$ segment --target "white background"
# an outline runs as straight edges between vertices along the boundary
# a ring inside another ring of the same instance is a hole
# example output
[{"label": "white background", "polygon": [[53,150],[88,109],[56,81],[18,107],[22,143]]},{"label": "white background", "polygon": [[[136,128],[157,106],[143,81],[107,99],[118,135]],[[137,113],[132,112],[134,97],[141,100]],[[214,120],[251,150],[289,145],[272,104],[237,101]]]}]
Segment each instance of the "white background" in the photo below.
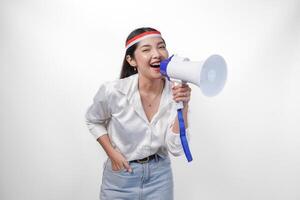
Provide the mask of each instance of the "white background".
[{"label": "white background", "polygon": [[86,128],[84,115],[101,83],[118,78],[125,50],[124,45],[126,37],[133,29],[143,26],[151,26],[161,31],[166,41],[170,54],[176,53],[194,60],[201,60],[214,53],[221,54],[226,59],[229,71],[227,84],[221,94],[213,98],[204,97],[198,88],[192,85],[193,92],[190,104],[190,131],[192,135],[191,148],[194,159],[192,163],[187,163],[184,157],[172,158],[175,184],[175,199],[204,200],[294,200],[300,199],[300,43],[300,2],[296,0],[202,1],[164,1],[158,0],[148,1],[54,0],[50,1],[32,0],[23,1],[11,0],[0,0],[0,122],[0,200],[67,200],[98,199],[105,153]]}]

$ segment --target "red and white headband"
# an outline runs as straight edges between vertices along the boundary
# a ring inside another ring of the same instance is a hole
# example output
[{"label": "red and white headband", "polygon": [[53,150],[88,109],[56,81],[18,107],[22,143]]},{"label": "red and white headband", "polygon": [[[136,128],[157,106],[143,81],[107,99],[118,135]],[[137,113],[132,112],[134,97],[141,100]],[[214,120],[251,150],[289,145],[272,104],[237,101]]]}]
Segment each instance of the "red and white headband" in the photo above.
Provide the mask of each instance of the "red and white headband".
[{"label": "red and white headband", "polygon": [[144,39],[154,37],[162,37],[160,32],[158,31],[148,31],[143,33],[142,33],[138,35],[137,35],[129,40],[127,41],[125,46],[126,50],[135,44],[139,42]]}]

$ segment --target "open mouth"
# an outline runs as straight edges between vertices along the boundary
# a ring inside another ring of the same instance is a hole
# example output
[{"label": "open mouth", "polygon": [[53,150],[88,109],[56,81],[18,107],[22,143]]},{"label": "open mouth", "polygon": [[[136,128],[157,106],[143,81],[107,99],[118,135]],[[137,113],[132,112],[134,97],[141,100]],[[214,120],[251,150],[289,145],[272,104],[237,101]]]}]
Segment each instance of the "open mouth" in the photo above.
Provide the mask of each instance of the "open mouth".
[{"label": "open mouth", "polygon": [[151,64],[149,65],[153,68],[160,68],[160,64]]}]

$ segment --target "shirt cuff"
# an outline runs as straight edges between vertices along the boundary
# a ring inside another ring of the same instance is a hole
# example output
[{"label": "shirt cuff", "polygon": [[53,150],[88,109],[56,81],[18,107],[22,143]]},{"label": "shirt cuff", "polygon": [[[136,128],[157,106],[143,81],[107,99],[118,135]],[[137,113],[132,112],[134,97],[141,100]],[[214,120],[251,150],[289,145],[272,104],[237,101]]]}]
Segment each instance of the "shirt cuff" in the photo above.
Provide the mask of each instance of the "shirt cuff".
[{"label": "shirt cuff", "polygon": [[[168,138],[170,142],[177,146],[181,146],[181,144],[180,133],[175,133],[171,130],[169,134],[169,137]],[[189,134],[189,130],[187,127],[186,131],[186,135],[188,142],[189,140],[189,136],[190,138]]]},{"label": "shirt cuff", "polygon": [[[167,136],[167,141],[166,141],[168,149],[171,154],[175,156],[179,156],[183,154],[184,153],[180,138],[180,134],[175,133],[171,130],[169,130]],[[188,142],[189,140],[189,136],[188,129],[186,129],[186,135]]]},{"label": "shirt cuff", "polygon": [[106,134],[107,134],[107,130],[105,126],[100,124],[96,124],[87,122],[87,126],[90,132],[94,137],[96,140],[100,137]]}]

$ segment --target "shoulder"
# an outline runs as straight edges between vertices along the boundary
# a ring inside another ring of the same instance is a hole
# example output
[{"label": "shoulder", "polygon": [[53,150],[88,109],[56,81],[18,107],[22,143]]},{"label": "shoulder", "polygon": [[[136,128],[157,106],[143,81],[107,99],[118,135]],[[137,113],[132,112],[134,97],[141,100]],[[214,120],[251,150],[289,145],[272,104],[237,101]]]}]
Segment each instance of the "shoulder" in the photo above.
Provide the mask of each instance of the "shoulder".
[{"label": "shoulder", "polygon": [[110,88],[110,89],[115,90],[121,92],[125,94],[134,86],[136,81],[138,77],[136,73],[135,75],[130,76],[125,78],[112,81],[108,83],[107,83]]},{"label": "shoulder", "polygon": [[137,77],[138,79],[137,74],[121,79],[117,79],[112,81],[108,81],[101,84],[99,88],[98,93],[102,93],[101,94],[106,96],[110,96],[116,93],[118,93],[127,94],[133,87],[136,83]]}]

